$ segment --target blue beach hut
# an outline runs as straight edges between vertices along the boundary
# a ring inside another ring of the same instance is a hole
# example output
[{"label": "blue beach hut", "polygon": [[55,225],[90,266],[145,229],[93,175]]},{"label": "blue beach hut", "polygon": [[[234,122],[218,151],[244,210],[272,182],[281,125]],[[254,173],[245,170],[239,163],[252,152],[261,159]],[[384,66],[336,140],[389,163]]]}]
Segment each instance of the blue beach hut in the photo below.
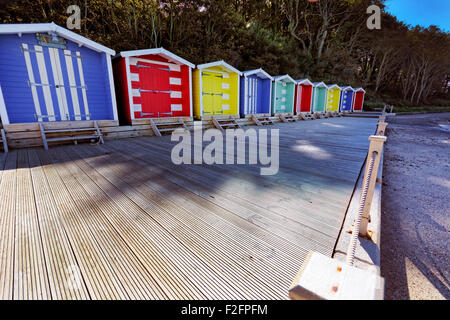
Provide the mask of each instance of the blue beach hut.
[{"label": "blue beach hut", "polygon": [[114,50],[108,48],[53,23],[39,23],[37,24],[0,24],[0,117],[4,125],[21,123],[91,120],[117,120],[117,112],[111,58],[115,54]]},{"label": "blue beach hut", "polygon": [[339,109],[340,112],[346,111],[350,112],[352,108],[353,97],[354,95],[355,90],[350,86],[346,86],[341,89],[341,95]]},{"label": "blue beach hut", "polygon": [[254,70],[244,71],[241,78],[240,93],[240,115],[243,117],[254,114],[266,115],[270,114],[271,105],[272,83],[273,77],[260,68]]}]

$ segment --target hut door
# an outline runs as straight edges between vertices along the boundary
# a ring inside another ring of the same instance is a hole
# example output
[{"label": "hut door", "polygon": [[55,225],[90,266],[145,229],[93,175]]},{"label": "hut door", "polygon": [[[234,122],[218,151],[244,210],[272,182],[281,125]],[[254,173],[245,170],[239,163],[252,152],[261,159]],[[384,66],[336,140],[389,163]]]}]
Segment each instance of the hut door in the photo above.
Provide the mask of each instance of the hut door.
[{"label": "hut door", "polygon": [[285,113],[286,111],[286,100],[288,89],[287,84],[284,82],[276,82],[275,85],[277,86],[276,89],[276,97],[275,107],[274,109],[275,113]]},{"label": "hut door", "polygon": [[155,117],[172,116],[170,100],[170,83],[169,79],[170,69],[168,66],[156,64],[146,63],[140,61],[136,64],[139,75],[139,87],[141,107],[141,117]]},{"label": "hut door", "polygon": [[202,95],[203,97],[203,115],[212,115],[223,114],[222,105],[222,81],[223,75],[219,73],[202,71],[203,89]]},{"label": "hut door", "polygon": [[257,113],[258,90],[258,79],[256,78],[247,78],[247,110],[245,110],[246,115],[247,114],[252,114]]},{"label": "hut door", "polygon": [[28,75],[28,84],[31,88],[35,110],[35,117],[37,121],[78,120],[86,120],[90,119],[82,62],[82,58],[80,52],[73,52],[56,48],[34,45],[22,44],[22,50]]}]

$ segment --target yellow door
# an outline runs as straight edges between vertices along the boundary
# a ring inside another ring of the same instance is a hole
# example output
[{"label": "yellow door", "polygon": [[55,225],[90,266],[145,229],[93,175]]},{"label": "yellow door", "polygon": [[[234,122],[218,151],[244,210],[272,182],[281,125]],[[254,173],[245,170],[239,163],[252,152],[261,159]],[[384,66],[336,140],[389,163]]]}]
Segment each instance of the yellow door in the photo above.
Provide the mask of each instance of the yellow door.
[{"label": "yellow door", "polygon": [[327,106],[327,111],[338,111],[339,107],[340,94],[340,90],[337,88],[333,88],[328,91]]},{"label": "yellow door", "polygon": [[210,115],[222,114],[222,110],[221,106],[222,102],[222,92],[221,88],[222,78],[221,74],[213,72],[203,71],[202,74],[202,78],[203,88],[202,92],[203,102],[203,115],[207,116]]}]

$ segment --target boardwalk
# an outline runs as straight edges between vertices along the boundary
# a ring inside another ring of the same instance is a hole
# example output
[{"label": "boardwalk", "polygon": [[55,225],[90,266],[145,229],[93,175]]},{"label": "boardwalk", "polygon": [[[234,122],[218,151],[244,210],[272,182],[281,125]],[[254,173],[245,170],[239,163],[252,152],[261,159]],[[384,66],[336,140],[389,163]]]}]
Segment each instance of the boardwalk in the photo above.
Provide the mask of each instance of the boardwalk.
[{"label": "boardwalk", "polygon": [[280,128],[280,172],[273,176],[259,176],[259,167],[247,165],[198,165],[174,166],[170,160],[171,137],[151,137],[109,141],[103,146],[85,145],[53,147],[47,152],[41,149],[23,149],[0,155],[0,293],[0,299],[286,299],[290,285],[309,249],[331,256],[352,191],[368,149],[368,136],[375,131],[376,119],[337,118],[276,125],[270,128]]}]

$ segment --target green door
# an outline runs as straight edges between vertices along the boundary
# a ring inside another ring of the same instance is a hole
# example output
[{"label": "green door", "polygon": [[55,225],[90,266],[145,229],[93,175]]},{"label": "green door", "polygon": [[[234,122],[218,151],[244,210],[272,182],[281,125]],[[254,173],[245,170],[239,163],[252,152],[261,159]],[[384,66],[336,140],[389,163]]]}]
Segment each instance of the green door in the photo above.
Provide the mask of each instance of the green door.
[{"label": "green door", "polygon": [[314,112],[325,112],[326,88],[322,87],[319,87],[314,89],[315,93],[314,108]]},{"label": "green door", "polygon": [[274,82],[273,88],[272,103],[272,111],[274,114],[279,113],[291,113],[293,108],[293,90],[295,85],[281,81],[279,82]]}]

